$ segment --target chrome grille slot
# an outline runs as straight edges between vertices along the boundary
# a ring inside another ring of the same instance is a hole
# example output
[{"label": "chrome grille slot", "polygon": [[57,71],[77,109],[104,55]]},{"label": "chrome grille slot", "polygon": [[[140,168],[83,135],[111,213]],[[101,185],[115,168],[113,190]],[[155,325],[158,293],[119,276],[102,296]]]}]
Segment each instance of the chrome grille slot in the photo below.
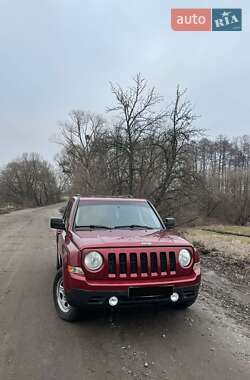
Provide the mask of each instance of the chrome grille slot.
[{"label": "chrome grille slot", "polygon": [[141,273],[147,273],[148,269],[147,255],[146,253],[142,253],[140,254],[141,266]]},{"label": "chrome grille slot", "polygon": [[169,252],[170,269],[170,272],[175,272],[176,270],[176,259],[175,252]]},{"label": "chrome grille slot", "polygon": [[115,253],[110,253],[108,256],[108,265],[109,273],[111,274],[115,274],[116,272],[116,257]]},{"label": "chrome grille slot", "polygon": [[131,253],[130,256],[130,272],[133,274],[137,273],[137,257],[136,253]]},{"label": "chrome grille slot", "polygon": [[119,253],[119,264],[120,274],[126,274],[127,272],[126,258],[126,254],[125,253],[121,253],[120,255]]},{"label": "chrome grille slot", "polygon": [[151,272],[156,273],[157,271],[157,256],[155,252],[151,252],[150,256],[151,258]]},{"label": "chrome grille slot", "polygon": [[166,252],[160,252],[160,266],[161,272],[167,272],[167,261]]}]

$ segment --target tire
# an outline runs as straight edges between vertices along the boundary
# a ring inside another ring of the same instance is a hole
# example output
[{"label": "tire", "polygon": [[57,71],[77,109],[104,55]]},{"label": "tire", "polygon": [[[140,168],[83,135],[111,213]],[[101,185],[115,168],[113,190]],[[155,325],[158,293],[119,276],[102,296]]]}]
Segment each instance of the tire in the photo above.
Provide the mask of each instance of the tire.
[{"label": "tire", "polygon": [[56,264],[56,268],[58,271],[61,266],[59,260],[58,255],[57,253]]},{"label": "tire", "polygon": [[174,304],[173,303],[173,308],[179,310],[181,310],[186,309],[194,304],[197,298],[195,298],[195,299],[187,301],[180,301]]},{"label": "tire", "polygon": [[65,296],[63,285],[63,275],[62,268],[60,268],[57,273],[54,280],[53,287],[53,297],[56,310],[56,311],[60,318],[66,321],[71,322],[78,320],[80,315],[79,309],[76,308],[70,305],[69,304],[66,299]]}]

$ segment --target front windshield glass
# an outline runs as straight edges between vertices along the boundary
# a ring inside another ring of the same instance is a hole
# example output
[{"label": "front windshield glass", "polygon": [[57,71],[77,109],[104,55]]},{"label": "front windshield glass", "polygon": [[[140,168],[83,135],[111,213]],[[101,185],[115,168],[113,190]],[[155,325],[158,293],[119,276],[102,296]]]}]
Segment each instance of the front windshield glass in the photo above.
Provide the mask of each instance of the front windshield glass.
[{"label": "front windshield glass", "polygon": [[147,202],[135,201],[93,201],[87,202],[81,201],[78,207],[75,220],[75,228],[119,228],[124,229],[135,228],[141,228],[162,229],[162,226],[156,214]]}]

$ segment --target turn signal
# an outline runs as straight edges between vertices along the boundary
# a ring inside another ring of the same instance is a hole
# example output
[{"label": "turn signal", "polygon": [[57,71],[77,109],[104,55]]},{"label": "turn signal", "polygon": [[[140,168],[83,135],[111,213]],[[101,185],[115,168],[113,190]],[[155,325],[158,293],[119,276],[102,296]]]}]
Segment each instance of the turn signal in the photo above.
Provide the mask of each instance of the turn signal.
[{"label": "turn signal", "polygon": [[195,264],[194,262],[193,269],[194,271],[197,276],[201,274],[200,262],[196,262]]},{"label": "turn signal", "polygon": [[69,265],[68,264],[67,269],[69,273],[78,274],[84,274],[84,273],[81,267],[74,267]]}]

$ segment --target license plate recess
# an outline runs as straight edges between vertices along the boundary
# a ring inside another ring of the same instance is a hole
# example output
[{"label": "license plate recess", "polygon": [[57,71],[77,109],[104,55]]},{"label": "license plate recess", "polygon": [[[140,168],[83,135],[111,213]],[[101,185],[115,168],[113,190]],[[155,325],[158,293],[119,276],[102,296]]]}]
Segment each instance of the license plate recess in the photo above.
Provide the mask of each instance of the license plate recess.
[{"label": "license plate recess", "polygon": [[130,298],[151,298],[149,297],[155,298],[160,297],[164,298],[165,297],[169,297],[173,292],[173,288],[169,286],[164,286],[158,287],[154,286],[156,287],[130,287],[128,293]]}]

